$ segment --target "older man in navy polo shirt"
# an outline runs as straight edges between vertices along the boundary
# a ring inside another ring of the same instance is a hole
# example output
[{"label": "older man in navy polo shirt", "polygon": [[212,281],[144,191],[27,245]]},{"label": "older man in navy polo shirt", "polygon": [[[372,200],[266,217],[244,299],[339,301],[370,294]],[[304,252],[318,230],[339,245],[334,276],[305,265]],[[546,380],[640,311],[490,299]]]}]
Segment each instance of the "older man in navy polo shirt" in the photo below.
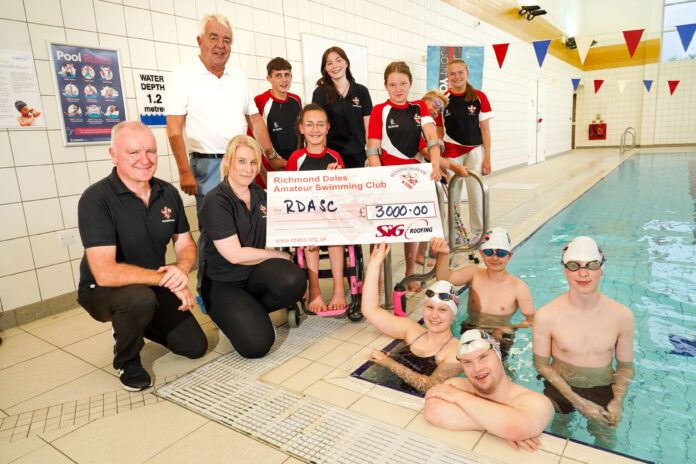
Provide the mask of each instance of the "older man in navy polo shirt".
[{"label": "older man in navy polo shirt", "polygon": [[[150,376],[141,364],[140,355],[145,337],[165,346],[175,353],[191,358],[203,357],[207,349],[207,340],[199,324],[189,310],[193,308],[194,298],[188,287],[188,275],[196,261],[196,247],[190,232],[181,197],[172,185],[154,177],[157,166],[157,146],[153,135],[148,127],[138,122],[121,122],[114,126],[109,151],[115,167],[110,175],[86,189],[78,204],[79,229],[85,253],[81,262],[78,301],[96,320],[112,323],[115,342],[113,367],[120,372],[121,383],[126,390],[139,391],[152,385]],[[177,261],[166,266],[165,257],[167,245],[172,240]]]}]

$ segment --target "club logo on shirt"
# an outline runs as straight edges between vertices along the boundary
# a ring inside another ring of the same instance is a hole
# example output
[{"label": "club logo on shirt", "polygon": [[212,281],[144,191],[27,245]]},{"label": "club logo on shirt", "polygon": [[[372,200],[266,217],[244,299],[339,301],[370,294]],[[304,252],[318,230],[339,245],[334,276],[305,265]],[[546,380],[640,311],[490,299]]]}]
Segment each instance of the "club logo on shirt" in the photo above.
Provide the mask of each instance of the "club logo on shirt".
[{"label": "club logo on shirt", "polygon": [[467,108],[468,111],[470,115],[471,115],[475,114],[477,109],[475,105],[469,105]]},{"label": "club logo on shirt", "polygon": [[451,115],[451,113],[449,109],[445,109],[443,116],[446,117],[452,116]]},{"label": "club logo on shirt", "polygon": [[391,119],[390,117],[389,124],[387,127],[389,129],[398,128],[399,126],[392,117]]},{"label": "club logo on shirt", "polygon": [[353,98],[352,101],[354,107],[362,107],[361,103],[360,105],[360,100],[357,96]]},{"label": "club logo on shirt", "polygon": [[267,216],[267,209],[265,205],[260,205],[260,210],[263,216],[261,217],[266,218]]},{"label": "club logo on shirt", "polygon": [[274,132],[281,131],[283,130],[281,126],[276,122],[274,120],[272,131]]},{"label": "club logo on shirt", "polygon": [[165,222],[174,222],[174,218],[173,220],[172,217],[173,210],[166,206],[164,206],[160,211],[164,219],[162,220],[163,224]]},{"label": "club logo on shirt", "polygon": [[421,115],[419,114],[415,114],[414,116],[414,120],[419,127],[421,124]]}]

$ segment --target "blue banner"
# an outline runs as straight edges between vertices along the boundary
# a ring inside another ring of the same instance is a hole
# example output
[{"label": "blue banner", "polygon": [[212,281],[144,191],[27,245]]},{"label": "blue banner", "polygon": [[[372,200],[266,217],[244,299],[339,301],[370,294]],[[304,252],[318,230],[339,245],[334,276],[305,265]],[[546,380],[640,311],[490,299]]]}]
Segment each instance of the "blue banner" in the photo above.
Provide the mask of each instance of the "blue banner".
[{"label": "blue banner", "polygon": [[118,51],[51,43],[50,48],[51,60],[56,84],[56,88],[66,144],[85,144],[92,143],[101,144],[110,142],[111,129],[115,124],[126,120],[126,112]]},{"label": "blue banner", "polygon": [[461,59],[466,62],[469,72],[467,81],[476,89],[482,89],[484,54],[484,47],[480,46],[427,46],[427,81],[426,79],[427,90],[432,90],[437,89],[444,92],[448,89],[447,64],[454,59]]}]

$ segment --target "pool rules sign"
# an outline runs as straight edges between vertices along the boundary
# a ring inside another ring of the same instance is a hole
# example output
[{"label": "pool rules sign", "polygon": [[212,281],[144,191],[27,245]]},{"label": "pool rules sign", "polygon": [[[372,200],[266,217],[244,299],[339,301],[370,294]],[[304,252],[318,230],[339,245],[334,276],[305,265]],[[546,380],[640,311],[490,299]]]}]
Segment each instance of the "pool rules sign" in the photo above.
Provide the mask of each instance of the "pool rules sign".
[{"label": "pool rules sign", "polygon": [[149,126],[166,126],[165,98],[166,90],[170,77],[171,73],[167,72],[133,69],[136,92],[136,98],[138,109],[139,118],[141,122]]}]

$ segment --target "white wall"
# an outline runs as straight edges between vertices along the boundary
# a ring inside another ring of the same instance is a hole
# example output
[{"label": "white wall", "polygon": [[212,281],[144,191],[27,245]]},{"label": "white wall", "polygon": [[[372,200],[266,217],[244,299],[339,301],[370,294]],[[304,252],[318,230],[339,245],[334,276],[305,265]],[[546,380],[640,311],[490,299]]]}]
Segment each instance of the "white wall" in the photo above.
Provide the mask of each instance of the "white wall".
[{"label": "white wall", "polygon": [[[245,70],[254,91],[266,90],[265,65],[269,58],[279,55],[287,57],[294,67],[294,93],[304,94],[300,33],[306,32],[363,45],[368,47],[369,87],[375,103],[387,98],[382,83],[383,68],[391,60],[404,59],[411,65],[415,78],[412,98],[425,92],[425,51],[428,44],[485,45],[507,41],[512,42],[503,70],[499,70],[491,47],[486,49],[483,90],[488,94],[497,117],[492,122],[494,170],[527,162],[527,90],[529,79],[544,79],[547,89],[547,155],[570,149],[571,77],[577,74],[572,67],[548,56],[542,71],[538,68],[532,46],[485,24],[475,27],[474,20],[457,9],[436,0],[403,1],[333,0],[241,0],[234,2],[220,0],[3,0],[0,9],[0,49],[33,51],[48,129],[44,130],[0,130],[0,276],[0,304],[5,311],[74,291],[79,277],[78,266],[83,250],[78,244],[65,249],[58,245],[57,234],[65,229],[77,231],[76,204],[83,189],[107,175],[111,168],[106,146],[63,148],[46,44],[46,39],[84,45],[114,47],[121,49],[127,96],[134,97],[131,68],[171,70],[181,61],[196,57],[197,18],[213,10],[228,15],[236,31],[231,62]],[[154,130],[161,151],[157,176],[178,185],[178,173],[168,146],[164,129]],[[184,196],[190,222],[196,227],[192,197]],[[134,98],[128,100],[131,115],[136,115]]]},{"label": "white wall", "polygon": [[[641,145],[684,144],[696,143],[696,93],[693,83],[693,78],[696,74],[696,61],[690,60],[595,71],[582,73],[584,86],[578,91],[578,103],[576,117],[576,146],[594,146],[619,145],[621,135],[627,127],[635,127],[637,134],[637,143]],[[588,126],[598,112],[607,124],[607,141],[588,141]],[[682,80],[674,94],[670,96],[667,80]],[[595,96],[593,83],[593,79],[605,79],[603,86]],[[629,80],[623,94],[619,94],[617,81],[621,79]],[[643,84],[644,79],[653,80],[651,91],[647,92]]]}]

